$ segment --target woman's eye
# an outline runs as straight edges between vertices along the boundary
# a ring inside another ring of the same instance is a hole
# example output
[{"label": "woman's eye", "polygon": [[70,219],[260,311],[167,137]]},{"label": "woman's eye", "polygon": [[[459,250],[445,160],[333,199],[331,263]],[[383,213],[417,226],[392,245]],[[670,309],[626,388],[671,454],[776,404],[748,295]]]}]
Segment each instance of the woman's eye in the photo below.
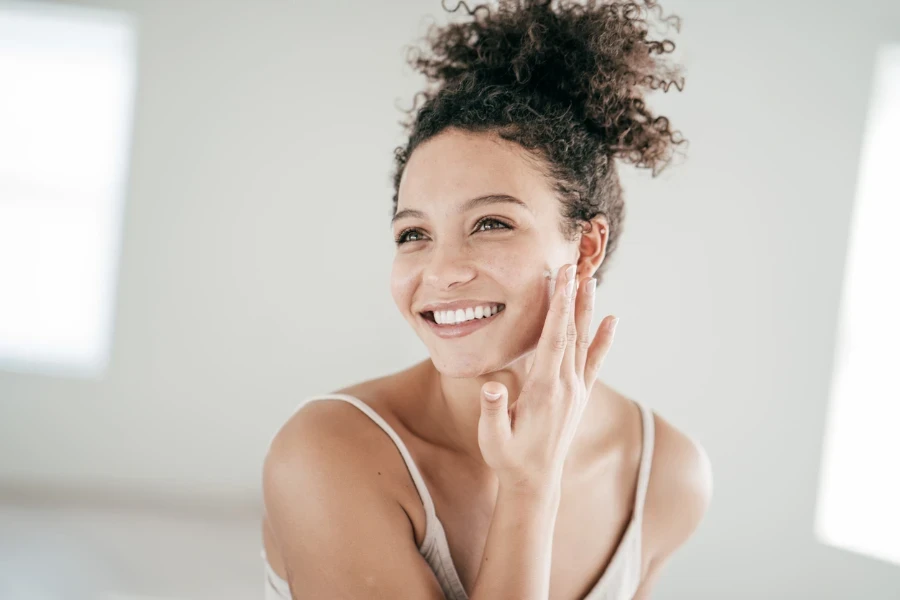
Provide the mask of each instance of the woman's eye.
[{"label": "woman's eye", "polygon": [[421,241],[417,239],[410,240],[408,237],[410,234],[421,235],[420,231],[416,229],[407,229],[400,233],[395,239],[395,243],[399,245],[405,243],[409,241]]},{"label": "woman's eye", "polygon": [[[497,219],[491,218],[484,218],[478,222],[479,230],[485,231],[484,229],[480,229],[480,226],[485,223],[492,223],[500,226],[499,228],[506,229],[510,229],[510,227],[505,223]],[[489,228],[492,229],[498,229],[495,225]]]},{"label": "woman's eye", "polygon": [[[491,231],[497,229],[512,229],[512,227],[497,219],[488,217],[480,220],[477,224],[476,231]],[[408,242],[421,241],[422,237],[410,238],[409,235],[422,236],[422,232],[414,227],[403,231],[395,238],[395,244],[400,245]],[[481,227],[485,224],[491,224],[488,228]]]}]

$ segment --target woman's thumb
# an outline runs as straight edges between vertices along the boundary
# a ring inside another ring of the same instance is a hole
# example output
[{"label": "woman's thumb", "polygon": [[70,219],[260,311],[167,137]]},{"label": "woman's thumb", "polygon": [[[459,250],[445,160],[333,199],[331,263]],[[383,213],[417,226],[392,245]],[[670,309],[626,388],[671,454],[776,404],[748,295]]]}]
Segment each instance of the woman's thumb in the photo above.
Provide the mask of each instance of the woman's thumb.
[{"label": "woman's thumb", "polygon": [[503,384],[496,382],[487,382],[482,387],[481,414],[480,425],[488,436],[502,440],[508,439],[511,433],[510,422],[508,412],[508,390]]}]

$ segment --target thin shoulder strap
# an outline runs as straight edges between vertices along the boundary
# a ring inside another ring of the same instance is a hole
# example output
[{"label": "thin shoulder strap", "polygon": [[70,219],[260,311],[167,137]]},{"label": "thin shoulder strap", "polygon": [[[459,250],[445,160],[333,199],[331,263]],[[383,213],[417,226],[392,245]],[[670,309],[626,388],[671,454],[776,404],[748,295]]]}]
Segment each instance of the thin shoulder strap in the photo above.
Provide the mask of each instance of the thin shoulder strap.
[{"label": "thin shoulder strap", "polygon": [[608,598],[631,597],[639,587],[642,574],[642,562],[643,558],[642,547],[643,511],[649,482],[654,445],[654,418],[652,410],[639,402],[633,401],[641,411],[642,431],[641,458],[639,464],[634,503],[632,516],[625,534],[615,551],[599,581],[585,598]]},{"label": "thin shoulder strap", "polygon": [[639,469],[635,503],[635,514],[638,519],[642,519],[647,490],[650,477],[654,448],[655,434],[655,425],[653,411],[648,407],[641,403],[637,403],[641,411],[642,417],[642,451]]},{"label": "thin shoulder strap", "polygon": [[306,397],[301,406],[313,401],[336,399],[346,401],[355,406],[367,415],[386,432],[396,445],[405,463],[423,503],[426,513],[426,529],[425,540],[429,540],[431,525],[436,516],[433,500],[417,467],[405,444],[392,427],[370,406],[361,400],[349,394],[332,393]]}]

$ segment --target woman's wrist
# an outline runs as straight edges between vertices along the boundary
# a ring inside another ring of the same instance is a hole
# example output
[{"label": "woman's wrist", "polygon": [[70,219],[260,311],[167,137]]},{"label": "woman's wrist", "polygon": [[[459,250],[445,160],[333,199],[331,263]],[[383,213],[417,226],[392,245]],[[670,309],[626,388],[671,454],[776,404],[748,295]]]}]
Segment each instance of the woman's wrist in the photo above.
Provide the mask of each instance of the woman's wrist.
[{"label": "woman's wrist", "polygon": [[561,494],[561,479],[556,476],[536,479],[530,478],[505,479],[500,480],[498,496],[514,499],[519,503],[537,506],[558,506]]}]

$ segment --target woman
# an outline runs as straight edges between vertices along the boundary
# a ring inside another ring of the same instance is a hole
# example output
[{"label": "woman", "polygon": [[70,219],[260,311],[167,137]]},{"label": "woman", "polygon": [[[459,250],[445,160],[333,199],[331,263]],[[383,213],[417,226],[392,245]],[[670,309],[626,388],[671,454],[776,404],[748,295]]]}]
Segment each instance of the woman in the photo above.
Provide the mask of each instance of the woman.
[{"label": "woman", "polygon": [[701,447],[653,412],[596,379],[612,340],[616,320],[606,315],[592,340],[589,334],[594,290],[622,231],[623,203],[614,158],[659,172],[680,142],[664,117],[654,117],[641,101],[645,89],[668,86],[680,71],[660,60],[675,44],[648,40],[648,19],[660,9],[628,2],[583,5],[532,0],[503,2],[497,7],[466,8],[468,19],[430,31],[431,52],[411,60],[432,82],[420,109],[411,109],[409,142],[396,151],[393,231],[397,248],[391,278],[392,297],[428,350],[429,359],[399,372],[306,399],[273,439],[262,470],[266,514],[263,527],[267,598],[629,599],[647,598],[663,564],[696,528],[711,499],[711,468]]}]

